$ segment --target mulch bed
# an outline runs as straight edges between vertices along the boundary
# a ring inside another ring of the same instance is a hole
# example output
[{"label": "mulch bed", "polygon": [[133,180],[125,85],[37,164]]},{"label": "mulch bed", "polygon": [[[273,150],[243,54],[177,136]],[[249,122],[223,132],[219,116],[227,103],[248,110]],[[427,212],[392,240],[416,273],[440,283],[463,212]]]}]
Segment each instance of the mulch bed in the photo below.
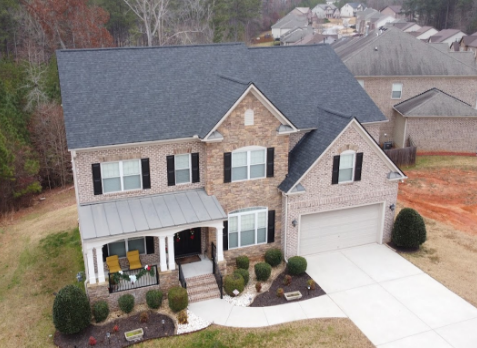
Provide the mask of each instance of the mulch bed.
[{"label": "mulch bed", "polygon": [[[274,280],[269,290],[257,296],[249,307],[263,307],[295,302],[306,300],[326,294],[322,288],[315,282],[315,290],[310,290],[308,295],[307,285],[308,287],[307,281],[312,278],[307,273],[297,276],[292,276],[291,284],[287,286],[282,283],[286,274],[286,269]],[[284,297],[277,297],[277,292],[278,288],[282,288],[285,293],[295,291],[300,291],[302,295],[301,299],[291,301],[287,301]]]},{"label": "mulch bed", "polygon": [[[175,327],[173,320],[168,316],[153,312],[148,312],[149,318],[146,323],[140,323],[140,314],[125,318],[121,318],[101,326],[91,325],[79,333],[70,335],[65,335],[58,332],[55,333],[54,341],[55,345],[61,348],[90,347],[88,339],[92,336],[98,341],[94,347],[112,347],[116,348],[129,346],[136,343],[152,339],[174,335]],[[123,333],[140,328],[144,329],[144,335],[142,340],[134,342],[127,342]],[[113,332],[113,327],[118,324],[119,332]],[[109,341],[106,336],[108,331],[111,335]],[[162,325],[162,320],[164,320],[164,328]]]}]

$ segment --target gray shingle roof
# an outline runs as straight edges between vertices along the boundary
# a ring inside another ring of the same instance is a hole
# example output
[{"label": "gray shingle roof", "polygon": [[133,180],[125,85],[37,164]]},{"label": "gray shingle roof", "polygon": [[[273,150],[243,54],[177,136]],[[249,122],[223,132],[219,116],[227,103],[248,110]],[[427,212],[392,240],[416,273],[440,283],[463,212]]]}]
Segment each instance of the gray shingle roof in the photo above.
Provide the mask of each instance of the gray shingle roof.
[{"label": "gray shingle roof", "polygon": [[[461,31],[457,29],[444,29],[429,38],[430,42],[432,42],[436,43],[441,42],[459,33],[461,33]],[[463,33],[464,36],[467,36],[465,35],[467,34]]]},{"label": "gray shingle roof", "polygon": [[[292,46],[269,48],[248,48],[243,44],[220,44],[213,45],[143,48],[92,49],[88,50],[61,50],[57,53],[68,145],[70,149],[191,137],[197,134],[201,139],[213,128],[248,87],[251,82],[298,128],[315,128],[323,119],[318,119],[318,106],[341,113],[351,114],[362,122],[371,122],[386,119],[328,45]],[[348,103],[343,102],[343,95],[347,96]]]},{"label": "gray shingle roof", "polygon": [[406,117],[421,117],[425,116],[444,117],[477,117],[477,110],[470,105],[436,88],[433,88],[429,90],[395,105],[393,108]]},{"label": "gray shingle roof", "polygon": [[281,28],[282,29],[291,29],[297,27],[303,27],[308,25],[308,14],[303,12],[296,8],[290,12],[282,18],[279,20],[273,25],[270,27],[273,29]]},{"label": "gray shingle roof", "polygon": [[379,35],[374,32],[357,40],[353,40],[348,43],[337,48],[336,51],[345,64],[355,76],[404,76],[423,75],[444,76],[448,75],[471,76],[476,76],[477,74],[475,67],[467,66],[447,53],[444,53],[430,45],[420,41],[396,28],[391,28]]}]

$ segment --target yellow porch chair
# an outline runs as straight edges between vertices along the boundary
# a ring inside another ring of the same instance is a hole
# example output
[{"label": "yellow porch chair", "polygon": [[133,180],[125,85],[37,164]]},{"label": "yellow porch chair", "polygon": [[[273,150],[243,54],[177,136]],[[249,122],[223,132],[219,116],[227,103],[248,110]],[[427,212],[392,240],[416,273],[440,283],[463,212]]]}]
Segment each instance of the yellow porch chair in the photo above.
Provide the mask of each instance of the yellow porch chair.
[{"label": "yellow porch chair", "polygon": [[120,271],[121,271],[121,267],[119,263],[119,259],[117,255],[113,255],[106,258],[106,262],[110,273],[116,273]]},{"label": "yellow porch chair", "polygon": [[138,250],[135,250],[127,252],[127,256],[130,266],[129,268],[132,270],[134,269],[138,269],[142,268],[142,265],[140,261],[139,252]]}]

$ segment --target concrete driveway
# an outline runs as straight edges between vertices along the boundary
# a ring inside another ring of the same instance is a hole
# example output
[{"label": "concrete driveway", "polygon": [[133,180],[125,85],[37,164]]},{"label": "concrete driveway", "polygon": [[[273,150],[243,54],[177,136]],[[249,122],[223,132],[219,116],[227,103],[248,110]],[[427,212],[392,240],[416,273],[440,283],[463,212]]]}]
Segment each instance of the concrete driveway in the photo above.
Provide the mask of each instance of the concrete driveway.
[{"label": "concrete driveway", "polygon": [[371,244],[368,245],[319,254],[306,258],[308,263],[307,272],[326,292],[338,306],[378,348],[402,348],[406,347],[433,348],[473,348],[477,347],[477,309],[422,271],[384,245]]}]

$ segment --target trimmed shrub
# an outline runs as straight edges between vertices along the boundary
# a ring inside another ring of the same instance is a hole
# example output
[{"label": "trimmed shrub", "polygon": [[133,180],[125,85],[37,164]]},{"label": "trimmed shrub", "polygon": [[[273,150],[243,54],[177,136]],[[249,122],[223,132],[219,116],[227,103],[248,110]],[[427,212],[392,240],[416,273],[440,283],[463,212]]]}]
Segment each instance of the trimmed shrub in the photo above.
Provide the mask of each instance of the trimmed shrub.
[{"label": "trimmed shrub", "polygon": [[315,290],[316,286],[316,284],[313,279],[309,279],[307,282],[307,284],[310,288],[311,290]]},{"label": "trimmed shrub", "polygon": [[163,298],[163,294],[162,291],[158,290],[151,290],[146,293],[146,302],[149,308],[152,309],[157,309],[161,306]]},{"label": "trimmed shrub", "polygon": [[249,259],[248,257],[244,255],[241,255],[236,258],[236,265],[238,269],[243,269],[248,270],[249,268]]},{"label": "trimmed shrub", "polygon": [[392,240],[395,245],[402,247],[413,247],[417,248],[426,241],[427,235],[425,223],[421,215],[416,210],[409,208],[404,208],[399,213],[395,221],[392,232]]},{"label": "trimmed shrub", "polygon": [[125,294],[125,295],[120,296],[118,300],[118,305],[119,307],[124,313],[129,314],[133,309],[135,304],[135,300],[133,295],[129,294]]},{"label": "trimmed shrub", "polygon": [[109,307],[107,302],[103,300],[101,300],[93,304],[92,309],[93,315],[97,323],[104,321],[107,318],[109,314]]},{"label": "trimmed shrub", "polygon": [[261,292],[262,286],[261,282],[257,282],[255,285],[256,290],[258,293]]},{"label": "trimmed shrub", "polygon": [[285,275],[283,279],[283,284],[287,286],[291,284],[292,278],[290,275]]},{"label": "trimmed shrub", "polygon": [[179,286],[176,286],[171,288],[168,293],[168,300],[169,306],[173,312],[178,312],[188,307],[188,296],[187,291],[186,289]]},{"label": "trimmed shrub", "polygon": [[277,297],[282,297],[284,296],[284,292],[283,288],[278,288],[277,290],[277,294],[276,292]]},{"label": "trimmed shrub", "polygon": [[271,274],[271,268],[270,264],[263,262],[255,264],[255,273],[257,280],[262,281],[267,281]]},{"label": "trimmed shrub", "polygon": [[188,322],[188,315],[186,310],[182,310],[182,311],[178,313],[177,317],[179,325],[180,324],[187,324]]},{"label": "trimmed shrub", "polygon": [[55,328],[60,332],[64,334],[73,334],[78,332],[90,325],[91,315],[91,310],[89,301],[85,293],[77,287],[73,285],[68,285],[59,291],[55,298],[53,306],[53,320]]},{"label": "trimmed shrub", "polygon": [[265,256],[265,261],[273,267],[275,267],[279,265],[282,261],[283,259],[283,255],[281,250],[277,248],[273,248],[266,251]]},{"label": "trimmed shrub", "polygon": [[148,312],[144,311],[140,313],[140,320],[138,320],[142,323],[147,323],[149,319],[149,315]]},{"label": "trimmed shrub", "polygon": [[242,292],[244,288],[244,279],[241,274],[237,273],[236,273],[225,276],[224,281],[224,289],[226,293],[230,296],[235,296],[233,293],[234,290],[239,290],[237,291]]},{"label": "trimmed shrub", "polygon": [[243,277],[244,281],[244,286],[246,286],[248,284],[249,280],[249,274],[248,270],[242,269],[238,269],[233,272],[239,274]]},{"label": "trimmed shrub", "polygon": [[290,258],[289,258],[287,266],[288,273],[291,275],[299,275],[305,272],[307,268],[307,262],[305,258],[299,256],[295,256]]}]

